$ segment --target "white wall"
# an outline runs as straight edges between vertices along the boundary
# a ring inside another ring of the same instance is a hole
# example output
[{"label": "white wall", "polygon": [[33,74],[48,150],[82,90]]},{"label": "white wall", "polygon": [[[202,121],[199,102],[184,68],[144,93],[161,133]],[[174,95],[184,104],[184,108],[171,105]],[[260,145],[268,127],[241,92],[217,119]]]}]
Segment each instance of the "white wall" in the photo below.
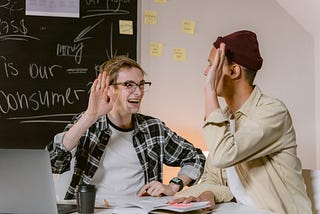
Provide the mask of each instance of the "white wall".
[{"label": "white wall", "polygon": [[[319,14],[320,6],[320,1],[316,0],[301,1],[299,0],[277,0],[281,6],[293,16],[296,21],[302,25],[304,29],[312,35],[315,41],[315,76],[314,80],[315,84],[315,96],[316,130],[319,130],[320,127],[320,85],[319,87],[320,76],[319,72],[320,70],[320,28],[315,26],[318,26],[320,19],[320,12]],[[316,145],[315,149],[317,152],[317,168],[320,169],[320,132],[318,131],[316,134]]]},{"label": "white wall", "polygon": [[[212,43],[217,36],[226,34],[237,30],[248,29],[257,32],[264,63],[263,68],[258,73],[256,82],[264,93],[277,97],[285,102],[292,115],[297,134],[298,152],[302,160],[304,168],[316,168],[316,162],[316,104],[319,108],[319,101],[315,102],[315,64],[315,54],[319,56],[319,52],[315,52],[315,43],[319,51],[319,44],[314,42],[314,38],[290,15],[274,0],[243,0],[239,1],[231,0],[169,0],[163,4],[158,4],[151,0],[141,0],[141,64],[148,74],[148,79],[153,82],[152,89],[145,95],[142,112],[159,117],[163,120],[173,129],[203,149],[205,148],[201,130],[203,123],[203,82],[204,78],[203,71],[207,64],[208,54]],[[143,23],[143,14],[144,10],[155,10],[158,14],[158,23],[154,25],[147,25]],[[163,42],[163,57],[154,57],[149,55],[149,42]],[[187,62],[173,62],[173,48],[187,48]],[[195,35],[191,35],[181,32],[181,26],[184,19],[196,21]]]},{"label": "white wall", "polygon": [[[315,63],[315,81],[316,90],[315,94],[316,106],[315,104],[316,110],[316,130],[319,130],[320,126],[320,84],[319,86],[320,78],[320,72],[319,74],[320,68],[320,35],[318,35],[315,41],[316,41],[315,44],[316,49],[315,54]],[[315,148],[317,152],[317,168],[320,169],[320,132],[318,131],[316,131],[316,146]]]}]

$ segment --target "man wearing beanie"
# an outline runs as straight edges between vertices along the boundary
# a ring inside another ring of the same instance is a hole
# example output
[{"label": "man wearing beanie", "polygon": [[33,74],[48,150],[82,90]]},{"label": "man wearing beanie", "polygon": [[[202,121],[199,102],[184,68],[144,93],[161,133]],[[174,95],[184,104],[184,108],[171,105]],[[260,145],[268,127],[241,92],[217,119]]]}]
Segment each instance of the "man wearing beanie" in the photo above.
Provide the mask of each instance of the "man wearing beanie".
[{"label": "man wearing beanie", "polygon": [[[182,196],[171,202],[210,201],[212,209],[218,203],[233,201],[249,206],[279,214],[311,214],[311,203],[307,196],[302,173],[301,163],[297,155],[297,148],[295,132],[290,115],[286,107],[281,101],[263,94],[259,88],[253,84],[255,76],[264,61],[260,55],[258,40],[255,33],[244,30],[235,32],[223,37],[218,37],[214,43],[208,58],[209,64],[205,71],[206,80],[204,88],[205,94],[205,122],[203,130],[209,153],[201,183],[187,189],[178,195]],[[223,111],[218,101],[218,96],[224,98],[227,105]]]}]

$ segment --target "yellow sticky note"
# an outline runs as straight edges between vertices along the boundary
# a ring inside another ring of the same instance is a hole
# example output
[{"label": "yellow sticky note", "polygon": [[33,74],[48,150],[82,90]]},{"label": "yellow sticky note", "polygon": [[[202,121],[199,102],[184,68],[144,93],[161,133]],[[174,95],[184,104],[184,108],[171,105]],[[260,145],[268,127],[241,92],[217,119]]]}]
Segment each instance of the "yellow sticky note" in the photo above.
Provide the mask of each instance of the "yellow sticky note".
[{"label": "yellow sticky note", "polygon": [[190,34],[194,34],[196,22],[195,21],[185,20],[183,22],[182,28],[182,32]]},{"label": "yellow sticky note", "polygon": [[147,24],[157,24],[157,12],[155,11],[146,10],[144,13],[144,23]]},{"label": "yellow sticky note", "polygon": [[186,61],[186,49],[184,48],[174,48],[174,61]]},{"label": "yellow sticky note", "polygon": [[119,32],[120,34],[133,35],[133,21],[129,20],[119,20]]},{"label": "yellow sticky note", "polygon": [[162,51],[163,45],[162,43],[158,43],[152,42],[150,43],[149,54],[152,56],[162,56]]},{"label": "yellow sticky note", "polygon": [[155,3],[167,3],[167,0],[154,0]]}]

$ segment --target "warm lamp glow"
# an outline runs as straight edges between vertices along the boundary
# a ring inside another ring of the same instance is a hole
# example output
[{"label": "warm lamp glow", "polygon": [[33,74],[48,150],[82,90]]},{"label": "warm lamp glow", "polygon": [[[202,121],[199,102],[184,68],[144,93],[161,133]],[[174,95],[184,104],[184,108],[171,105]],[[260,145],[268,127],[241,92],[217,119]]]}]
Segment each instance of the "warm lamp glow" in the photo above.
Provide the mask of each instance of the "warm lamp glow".
[{"label": "warm lamp glow", "polygon": [[[178,172],[180,168],[178,167],[171,167],[164,165],[163,169],[164,173],[164,177],[163,182],[164,184],[168,184],[170,180],[174,177],[176,177]],[[208,151],[203,151],[203,153],[207,158],[208,154]]]},{"label": "warm lamp glow", "polygon": [[[191,127],[182,127],[181,124],[169,124],[170,128],[176,132],[178,134],[193,144],[196,148],[200,148],[202,150],[206,157],[207,157],[208,151],[207,153],[207,148],[205,144],[201,128],[200,126],[199,129],[195,129]],[[170,180],[174,177],[176,177],[180,167],[173,167],[165,166],[164,164],[163,171],[164,172],[163,179],[164,184],[168,184]]]}]

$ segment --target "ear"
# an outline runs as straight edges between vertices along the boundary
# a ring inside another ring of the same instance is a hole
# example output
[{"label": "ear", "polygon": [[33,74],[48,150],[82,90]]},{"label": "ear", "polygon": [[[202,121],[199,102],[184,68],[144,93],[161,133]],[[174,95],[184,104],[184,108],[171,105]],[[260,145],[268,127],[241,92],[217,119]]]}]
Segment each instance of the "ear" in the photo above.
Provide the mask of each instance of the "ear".
[{"label": "ear", "polygon": [[232,64],[230,68],[230,78],[235,79],[239,78],[241,76],[241,72],[242,72],[241,66],[240,66],[237,64]]}]

